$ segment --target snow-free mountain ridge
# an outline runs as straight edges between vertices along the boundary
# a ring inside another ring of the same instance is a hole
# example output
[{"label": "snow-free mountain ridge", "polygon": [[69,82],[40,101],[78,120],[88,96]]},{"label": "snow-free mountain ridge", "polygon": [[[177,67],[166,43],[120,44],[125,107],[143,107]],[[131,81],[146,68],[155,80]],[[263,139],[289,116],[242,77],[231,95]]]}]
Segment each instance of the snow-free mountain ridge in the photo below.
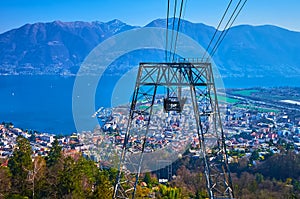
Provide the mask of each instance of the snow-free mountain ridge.
[{"label": "snow-free mountain ridge", "polygon": [[[0,74],[46,74],[75,75],[81,63],[91,50],[101,42],[111,36],[136,27],[124,23],[118,20],[113,20],[108,22],[66,22],[56,21],[48,23],[43,23],[27,24],[17,29],[10,30],[0,35]],[[272,77],[300,77],[300,33],[270,25],[260,26],[240,25],[232,27],[213,58],[221,73],[225,77],[261,77],[265,76]],[[216,28],[200,23],[192,23],[188,21],[182,20],[181,28],[181,32],[191,37],[204,47],[207,46]],[[165,27],[166,23],[165,19],[158,19],[149,23],[146,27]],[[154,51],[146,55],[147,57],[156,56]],[[126,60],[126,64],[130,65],[131,61]],[[142,56],[142,51],[138,54]],[[218,30],[218,34],[222,33]]]}]

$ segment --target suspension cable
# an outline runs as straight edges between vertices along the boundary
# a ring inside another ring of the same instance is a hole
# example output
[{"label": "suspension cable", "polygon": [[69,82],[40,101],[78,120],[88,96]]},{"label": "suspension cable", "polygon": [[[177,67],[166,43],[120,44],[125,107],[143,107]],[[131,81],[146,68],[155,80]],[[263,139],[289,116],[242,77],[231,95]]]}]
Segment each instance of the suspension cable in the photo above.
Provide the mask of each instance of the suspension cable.
[{"label": "suspension cable", "polygon": [[168,50],[168,33],[169,19],[170,2],[170,0],[168,0],[167,13],[166,29],[166,39],[165,54],[165,62],[167,62]]},{"label": "suspension cable", "polygon": [[172,62],[174,62],[174,60],[176,52],[177,41],[178,37],[178,33],[180,28],[180,24],[182,13],[183,8],[184,0],[181,1],[180,12],[178,22],[177,28],[175,41],[174,45],[174,49],[173,53]]},{"label": "suspension cable", "polygon": [[202,60],[203,60],[207,53],[207,50],[208,52],[210,45],[211,47],[212,42],[214,39],[216,35],[216,34],[218,31],[228,11],[231,5],[232,1],[233,0],[230,0],[230,1],[220,21],[213,35],[213,36],[210,41],[206,49],[202,58]]},{"label": "suspension cable", "polygon": [[210,56],[212,53],[213,52],[220,41],[224,34],[226,29],[228,28],[230,23],[238,8],[242,0],[239,0],[239,1],[230,17],[222,31],[220,36],[218,37],[217,41],[214,46],[210,52]]},{"label": "suspension cable", "polygon": [[[224,29],[222,33],[224,33],[223,36],[221,33],[221,35],[218,40],[218,41],[211,52],[211,57],[213,57],[213,56],[217,50],[227,34],[229,30],[232,26],[238,16],[245,5],[247,1],[248,0],[245,0],[242,5],[239,9],[237,13],[231,22],[229,26],[225,31],[225,33],[224,31]],[[239,4],[242,1],[240,0]],[[219,42],[220,37],[221,39]],[[231,16],[230,20],[232,18]]]},{"label": "suspension cable", "polygon": [[172,31],[171,42],[171,46],[169,51],[170,53],[170,58],[172,54],[171,51],[172,53],[173,43],[174,33],[175,25],[175,21],[177,6],[177,0],[175,0],[174,10],[172,24]]}]

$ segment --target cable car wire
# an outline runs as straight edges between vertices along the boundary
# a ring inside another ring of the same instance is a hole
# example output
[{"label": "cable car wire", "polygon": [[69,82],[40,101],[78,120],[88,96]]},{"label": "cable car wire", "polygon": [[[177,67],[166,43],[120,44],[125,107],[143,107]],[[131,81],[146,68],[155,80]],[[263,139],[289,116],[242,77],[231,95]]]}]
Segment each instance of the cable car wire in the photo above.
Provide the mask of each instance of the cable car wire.
[{"label": "cable car wire", "polygon": [[180,29],[180,25],[182,13],[184,2],[184,0],[181,1],[180,11],[177,27],[176,36],[174,45],[174,49],[173,53],[172,62],[174,62],[175,55],[176,53],[176,49],[178,37],[179,29]]},{"label": "cable car wire", "polygon": [[168,29],[169,23],[169,18],[170,4],[170,0],[168,0],[167,10],[167,14],[166,29],[166,39],[165,54],[165,60],[167,63],[168,53],[168,31],[169,33]]},{"label": "cable car wire", "polygon": [[231,5],[232,1],[233,0],[230,0],[230,1],[220,21],[210,41],[208,45],[202,58],[202,60],[203,60],[207,53],[207,50],[208,52],[210,45],[211,47],[212,42],[214,39],[224,19]]},{"label": "cable car wire", "polygon": [[[231,22],[228,28],[225,30],[226,27],[225,27],[220,36],[213,49],[210,54],[212,58],[213,56],[219,47],[220,45],[223,41],[225,37],[235,21],[238,16],[245,5],[247,1],[248,0],[245,0],[242,5],[239,9],[237,13]],[[239,3],[236,8],[234,12],[230,18],[229,23],[232,17],[236,11],[236,10],[238,7],[241,1],[241,0],[239,2]]]}]

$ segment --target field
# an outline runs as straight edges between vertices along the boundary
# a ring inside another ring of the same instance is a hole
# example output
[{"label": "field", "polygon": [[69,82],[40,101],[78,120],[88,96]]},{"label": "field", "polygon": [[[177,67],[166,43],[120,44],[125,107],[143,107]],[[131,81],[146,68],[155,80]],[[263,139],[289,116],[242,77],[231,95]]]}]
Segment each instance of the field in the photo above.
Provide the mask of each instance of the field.
[{"label": "field", "polygon": [[218,101],[223,102],[229,103],[232,104],[240,102],[240,100],[228,97],[224,96],[220,96],[220,95],[216,98],[218,98]]},{"label": "field", "polygon": [[240,95],[248,97],[250,96],[254,93],[256,93],[260,91],[256,89],[247,89],[245,90],[237,90],[232,92],[232,94]]}]

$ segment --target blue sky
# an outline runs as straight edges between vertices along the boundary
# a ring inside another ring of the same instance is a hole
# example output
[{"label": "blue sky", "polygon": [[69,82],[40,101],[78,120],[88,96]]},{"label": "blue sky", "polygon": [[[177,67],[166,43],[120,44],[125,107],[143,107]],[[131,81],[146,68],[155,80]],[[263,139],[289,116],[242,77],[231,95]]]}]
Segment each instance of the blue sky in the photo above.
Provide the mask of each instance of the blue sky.
[{"label": "blue sky", "polygon": [[[131,25],[138,25],[143,26],[155,19],[160,18],[165,18],[166,14],[167,0],[0,0],[0,34],[13,28],[17,28],[27,23],[44,22],[48,22],[56,20],[67,21],[101,21],[106,22],[114,19],[118,19]],[[300,31],[300,25],[299,21],[300,17],[300,0],[249,0],[234,25],[243,24],[257,25],[270,24],[280,26],[292,30]],[[194,22],[199,22],[216,27],[229,1],[230,0],[187,0],[186,8],[185,12],[184,19]]]}]

